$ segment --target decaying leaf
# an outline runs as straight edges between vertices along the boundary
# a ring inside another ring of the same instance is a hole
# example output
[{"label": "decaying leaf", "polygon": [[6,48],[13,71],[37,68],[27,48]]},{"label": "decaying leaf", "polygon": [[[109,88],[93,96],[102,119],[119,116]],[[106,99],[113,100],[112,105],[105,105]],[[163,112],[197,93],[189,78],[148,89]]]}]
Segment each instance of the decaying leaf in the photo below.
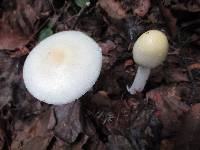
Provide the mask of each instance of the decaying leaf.
[{"label": "decaying leaf", "polygon": [[97,94],[93,95],[92,99],[91,100],[92,103],[97,106],[100,107],[104,106],[109,107],[111,106],[111,99],[110,99],[105,91],[99,91]]},{"label": "decaying leaf", "polygon": [[83,135],[79,138],[81,139],[73,144],[72,145],[72,150],[83,150],[84,143],[85,145],[86,143],[89,138],[87,135]]},{"label": "decaying leaf", "polygon": [[15,133],[12,140],[13,140],[11,147],[12,150],[20,150],[18,149],[27,150],[29,149],[46,150],[53,136],[52,131],[49,129],[48,128],[49,124],[52,124],[52,118],[50,117],[55,117],[51,115],[53,110],[52,110],[41,114],[40,115],[38,118],[36,118],[30,122],[25,122],[18,120],[15,125]]},{"label": "decaying leaf", "polygon": [[[0,125],[0,149],[3,149],[5,141],[5,133],[2,127]],[[1,120],[0,123],[2,123]]]},{"label": "decaying leaf", "polygon": [[71,145],[67,144],[66,142],[59,139],[56,139],[55,143],[52,145],[51,150],[71,150]]},{"label": "decaying leaf", "polygon": [[96,138],[92,138],[87,141],[89,141],[88,144],[87,149],[90,150],[95,150],[93,149],[98,150],[107,150],[106,147],[106,145],[100,140]]},{"label": "decaying leaf", "polygon": [[186,72],[182,71],[182,70],[177,68],[175,69],[171,68],[173,69],[171,69],[167,71],[168,79],[167,78],[168,82],[188,82],[189,80]]},{"label": "decaying leaf", "polygon": [[199,12],[200,10],[200,2],[197,0],[193,0],[191,1],[185,1],[185,3],[178,3],[171,6],[172,8],[172,9],[185,11],[194,12]]},{"label": "decaying leaf", "polygon": [[193,70],[198,69],[196,70],[200,70],[200,63],[194,63],[196,64],[192,64],[188,66],[188,69]]},{"label": "decaying leaf", "polygon": [[55,107],[55,113],[57,120],[57,124],[55,128],[55,132],[56,136],[63,140],[64,141],[66,141],[70,143],[73,143],[81,132],[82,132],[81,120],[80,115],[80,102],[76,101],[71,103],[70,103],[66,105],[60,106]]},{"label": "decaying leaf", "polygon": [[[41,13],[41,12],[43,8],[42,6],[39,11],[38,8],[40,8],[37,6],[37,10],[29,1],[25,0],[19,0],[21,1],[16,1],[16,9],[12,10],[5,11],[1,17],[0,20],[0,50],[6,49],[9,50],[13,50],[17,48],[21,48],[25,46],[30,38],[31,36],[34,32],[36,28],[35,23],[37,21],[38,17],[38,11]],[[49,7],[47,4],[46,7]]]},{"label": "decaying leaf", "polygon": [[173,150],[174,148],[174,143],[175,145],[174,140],[169,140],[165,139],[161,141],[161,143],[160,150]]},{"label": "decaying leaf", "polygon": [[116,48],[116,44],[112,41],[110,40],[108,40],[104,43],[100,43],[100,47],[102,48],[102,53],[105,55],[109,54],[108,53]]},{"label": "decaying leaf", "polygon": [[50,141],[51,141],[52,137],[52,136],[48,137],[45,137],[47,138],[41,137],[35,137],[26,143],[25,144],[21,149],[24,150],[32,150],[30,149],[37,150],[46,150]]},{"label": "decaying leaf", "polygon": [[177,33],[177,25],[176,27],[177,20],[173,15],[170,9],[171,8],[168,8],[164,6],[160,3],[160,10],[164,18],[165,19],[169,29],[172,36],[175,36]]},{"label": "decaying leaf", "polygon": [[13,91],[12,84],[18,80],[17,71],[17,63],[10,58],[6,55],[1,52],[0,53],[0,110],[7,104],[12,101],[13,97],[12,96]]},{"label": "decaying leaf", "polygon": [[5,21],[0,20],[0,48],[1,50],[5,49],[12,50],[16,48],[20,48],[24,46],[26,43],[28,39],[28,37],[27,37],[21,33],[22,32],[15,30],[17,29],[12,29],[10,25],[9,24],[4,22]]},{"label": "decaying leaf", "polygon": [[132,148],[130,144],[126,138],[122,136],[118,135],[110,135],[108,138],[108,143],[106,143],[107,149],[108,150],[132,150]]},{"label": "decaying leaf", "polygon": [[133,65],[134,63],[132,59],[129,59],[125,61],[124,64],[124,69],[126,69],[128,67]]},{"label": "decaying leaf", "polygon": [[99,0],[99,3],[100,5],[108,15],[109,16],[115,19],[122,19],[126,17],[127,15],[125,11],[120,4],[120,2],[119,1],[111,0]]},{"label": "decaying leaf", "polygon": [[139,0],[138,5],[138,6],[134,11],[135,14],[141,17],[145,16],[148,12],[151,5],[151,1],[149,0]]},{"label": "decaying leaf", "polygon": [[151,91],[147,93],[146,97],[154,101],[157,109],[160,112],[158,116],[163,124],[164,128],[164,131],[169,132],[175,132],[180,124],[181,123],[179,119],[183,114],[189,111],[189,106],[188,106],[184,103],[181,100],[181,89],[180,87],[170,86],[168,87],[163,87],[152,90]]},{"label": "decaying leaf", "polygon": [[173,149],[189,150],[198,150],[200,149],[200,145],[199,141],[200,137],[200,103],[193,105],[189,113],[185,115],[185,116],[177,134],[177,136],[175,139],[175,148]]}]

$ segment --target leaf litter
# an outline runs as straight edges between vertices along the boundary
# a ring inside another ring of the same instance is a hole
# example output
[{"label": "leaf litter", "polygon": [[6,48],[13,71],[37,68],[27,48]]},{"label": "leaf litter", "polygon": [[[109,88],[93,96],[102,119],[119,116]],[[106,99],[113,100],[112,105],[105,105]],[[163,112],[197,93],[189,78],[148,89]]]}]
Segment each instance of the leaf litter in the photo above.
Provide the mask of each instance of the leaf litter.
[{"label": "leaf litter", "polygon": [[[194,150],[199,149],[199,133],[200,129],[199,124],[199,107],[200,97],[198,92],[194,92],[200,90],[199,65],[200,54],[197,46],[199,42],[198,35],[198,20],[197,22],[199,4],[185,1],[165,1],[157,3],[147,0],[124,1],[114,0],[101,0],[97,2],[90,1],[90,6],[81,11],[74,1],[70,1],[61,0],[60,2],[53,0],[48,1],[38,0],[21,0],[23,1],[2,0],[0,5],[0,49],[0,149],[32,150],[63,150],[67,149],[72,150],[117,150],[126,149],[145,150],[149,149],[156,150],[190,149]],[[103,53],[103,65],[101,75],[94,88],[79,100],[63,106],[51,106],[38,101],[28,93],[23,83],[22,72],[23,63],[26,56],[37,43],[41,39],[45,38],[54,32],[66,30],[74,29],[80,30],[92,36],[101,46]],[[159,29],[167,33],[170,44],[170,48],[168,58],[165,63],[153,71],[144,92],[133,96],[128,94],[126,90],[126,85],[131,83],[135,74],[137,66],[132,59],[132,44],[142,32],[152,28]],[[48,24],[53,20],[53,27],[48,28]],[[184,10],[185,18],[181,17]],[[191,36],[196,38],[191,40]],[[194,17],[194,21],[190,20]]]}]

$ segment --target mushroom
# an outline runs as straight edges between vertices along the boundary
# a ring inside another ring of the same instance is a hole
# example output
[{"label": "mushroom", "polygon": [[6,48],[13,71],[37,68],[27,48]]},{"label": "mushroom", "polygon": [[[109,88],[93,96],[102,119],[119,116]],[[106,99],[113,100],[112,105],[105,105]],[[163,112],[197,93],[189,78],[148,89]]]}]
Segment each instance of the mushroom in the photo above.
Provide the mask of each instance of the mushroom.
[{"label": "mushroom", "polygon": [[129,88],[127,85],[127,89],[130,94],[134,94],[137,92],[141,92],[144,88],[147,80],[150,74],[150,70],[156,67],[162,63],[165,59],[167,55],[169,46],[168,41],[166,36],[163,32],[156,30],[149,30],[141,35],[137,40],[134,45],[133,50],[133,58],[137,65],[138,64],[139,65],[138,68],[133,84]]},{"label": "mushroom", "polygon": [[33,49],[27,57],[24,64],[23,71],[23,77],[25,85],[27,89],[33,96],[39,100],[49,104],[53,104],[58,105],[65,104],[73,101],[79,98],[89,90],[95,83],[100,73],[101,68],[102,64],[102,54],[101,49],[97,43],[91,38],[85,34],[81,32],[77,31],[64,31],[55,34],[49,37],[42,41],[35,47]]}]

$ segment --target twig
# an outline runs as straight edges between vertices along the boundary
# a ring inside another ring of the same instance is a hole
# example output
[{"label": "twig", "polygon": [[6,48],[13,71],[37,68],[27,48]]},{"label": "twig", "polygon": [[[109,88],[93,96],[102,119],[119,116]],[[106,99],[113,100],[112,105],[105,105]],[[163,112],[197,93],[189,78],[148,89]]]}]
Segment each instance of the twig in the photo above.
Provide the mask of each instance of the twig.
[{"label": "twig", "polygon": [[33,39],[39,32],[49,21],[49,15],[48,17],[44,22],[39,28],[40,29],[36,29],[38,30],[32,34],[28,40],[25,45],[27,45],[32,39],[33,41]]},{"label": "twig", "polygon": [[81,9],[77,15],[74,15],[77,17],[74,24],[73,23],[72,29],[75,29],[76,25],[77,25],[78,21],[85,11],[87,7],[86,5],[85,7],[81,8]]},{"label": "twig", "polygon": [[54,15],[56,13],[55,8],[52,2],[52,0],[48,0],[48,2],[52,8],[53,10]]}]

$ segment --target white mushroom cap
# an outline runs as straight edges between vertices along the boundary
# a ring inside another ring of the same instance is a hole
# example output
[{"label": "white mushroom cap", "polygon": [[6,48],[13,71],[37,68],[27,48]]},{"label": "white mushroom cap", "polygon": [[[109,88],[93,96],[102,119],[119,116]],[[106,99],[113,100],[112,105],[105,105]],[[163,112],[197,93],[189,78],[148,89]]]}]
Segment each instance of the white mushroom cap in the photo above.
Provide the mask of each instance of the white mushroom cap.
[{"label": "white mushroom cap", "polygon": [[23,76],[26,87],[31,94],[38,99],[49,104],[57,104],[55,105],[65,104],[79,98],[89,90],[95,83],[100,73],[101,68],[102,64],[102,56],[101,49],[95,41],[84,33],[77,31],[62,31],[64,32],[57,33],[49,37],[42,41],[31,51],[26,60],[24,65],[23,72]]},{"label": "white mushroom cap", "polygon": [[163,32],[156,30],[149,30],[141,35],[137,40],[134,45],[133,50],[133,56],[134,60],[138,65],[149,68],[154,68],[161,64],[165,59],[167,55],[169,46],[168,41],[166,36]]}]

